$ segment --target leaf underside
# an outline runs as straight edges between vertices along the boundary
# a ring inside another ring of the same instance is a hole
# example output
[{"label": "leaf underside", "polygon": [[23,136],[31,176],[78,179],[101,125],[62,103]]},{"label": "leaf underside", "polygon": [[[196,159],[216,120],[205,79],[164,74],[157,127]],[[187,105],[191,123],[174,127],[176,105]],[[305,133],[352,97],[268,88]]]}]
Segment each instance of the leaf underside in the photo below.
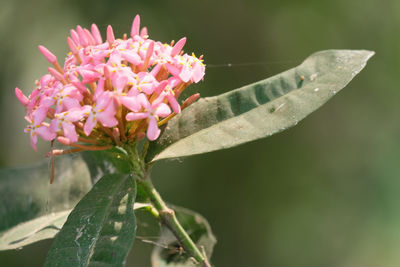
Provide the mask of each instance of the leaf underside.
[{"label": "leaf underside", "polygon": [[309,114],[317,109],[344,87],[362,70],[374,52],[362,50],[328,50],[315,53],[308,58],[299,66],[272,77],[217,96],[201,99],[170,120],[159,138],[149,146],[146,162],[153,162],[161,159],[174,158],[198,154],[231,147],[277,133],[295,125]]}]

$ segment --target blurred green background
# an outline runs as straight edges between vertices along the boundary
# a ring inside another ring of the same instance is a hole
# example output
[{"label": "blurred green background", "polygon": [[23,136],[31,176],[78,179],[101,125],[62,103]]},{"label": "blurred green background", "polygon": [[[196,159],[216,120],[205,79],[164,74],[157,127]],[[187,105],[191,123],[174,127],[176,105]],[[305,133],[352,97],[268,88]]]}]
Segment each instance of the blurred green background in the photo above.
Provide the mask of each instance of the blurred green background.
[{"label": "blurred green background", "polygon": [[[136,13],[141,15],[143,25],[149,26],[150,38],[167,42],[187,35],[188,41],[184,51],[204,54],[207,67],[205,81],[191,88],[191,92],[199,91],[204,96],[212,96],[270,76],[297,65],[313,52],[326,49],[367,49],[376,51],[376,55],[348,87],[319,110],[291,129],[275,136],[231,149],[158,164],[153,170],[153,180],[167,201],[198,211],[208,219],[218,240],[212,259],[215,266],[334,267],[353,267],[400,266],[400,91],[398,78],[400,71],[400,0],[352,0],[321,1],[313,0],[256,1],[242,0],[219,1],[205,0],[133,1],[67,0],[1,0],[0,7],[0,89],[1,146],[0,167],[6,167],[26,164],[42,160],[49,147],[42,141],[39,153],[34,152],[29,145],[29,137],[22,132],[25,126],[23,109],[14,97],[14,87],[19,86],[26,94],[32,90],[34,80],[46,73],[48,64],[36,48],[42,43],[62,59],[67,50],[66,37],[70,29],[79,24],[88,28],[95,21],[104,33],[106,26],[112,24],[117,36],[130,31],[131,22]],[[0,252],[0,266],[42,266],[51,241],[47,240],[25,247],[21,250]],[[137,240],[126,266],[150,266],[150,245]],[[248,62],[264,62],[264,64],[240,64]]]}]

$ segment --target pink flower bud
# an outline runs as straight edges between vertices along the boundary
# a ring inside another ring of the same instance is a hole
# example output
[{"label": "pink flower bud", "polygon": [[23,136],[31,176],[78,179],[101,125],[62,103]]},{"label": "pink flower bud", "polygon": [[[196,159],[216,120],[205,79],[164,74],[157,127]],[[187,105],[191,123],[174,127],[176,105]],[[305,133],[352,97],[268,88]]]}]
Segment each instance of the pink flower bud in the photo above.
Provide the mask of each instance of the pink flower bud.
[{"label": "pink flower bud", "polygon": [[180,53],[182,49],[186,42],[186,37],[181,38],[177,43],[176,43],[171,52],[171,56],[173,57]]},{"label": "pink flower bud", "polygon": [[22,92],[19,88],[15,88],[15,94],[17,98],[23,106],[27,106],[29,102],[29,100]]},{"label": "pink flower bud", "polygon": [[92,24],[91,27],[91,31],[93,36],[96,43],[96,44],[100,44],[103,43],[101,35],[98,28],[96,24]]},{"label": "pink flower bud", "polygon": [[140,36],[143,38],[147,38],[148,36],[148,31],[147,27],[143,27],[140,32]]},{"label": "pink flower bud", "polygon": [[80,44],[81,46],[78,33],[73,29],[70,30],[71,37],[78,47]]},{"label": "pink flower bud", "polygon": [[115,39],[112,27],[111,25],[108,25],[107,30],[107,42],[108,42],[110,46],[115,42]]},{"label": "pink flower bud", "polygon": [[134,38],[134,36],[135,36],[139,34],[140,22],[140,16],[138,15],[136,15],[133,21],[131,31],[131,37]]},{"label": "pink flower bud", "polygon": [[144,63],[144,68],[147,68],[152,55],[154,50],[154,41],[152,41],[149,45],[146,53],[146,57]]},{"label": "pink flower bud", "polygon": [[187,98],[181,106],[181,109],[183,109],[194,103],[196,101],[197,101],[200,96],[200,95],[201,94],[198,93],[194,94]]},{"label": "pink flower bud", "polygon": [[89,30],[85,29],[84,28],[84,32],[88,41],[90,45],[95,45],[96,43],[95,39],[94,38],[90,32]]},{"label": "pink flower bud", "polygon": [[48,61],[52,64],[54,64],[57,60],[56,56],[49,51],[48,49],[41,45],[39,45],[38,48],[39,50]]},{"label": "pink flower bud", "polygon": [[69,37],[67,37],[67,42],[71,52],[74,54],[78,54],[78,51],[76,43]]},{"label": "pink flower bud", "polygon": [[45,156],[48,157],[61,155],[63,154],[65,150],[55,149],[51,150],[53,151],[49,151],[48,154],[47,152]]},{"label": "pink flower bud", "polygon": [[89,45],[89,41],[88,41],[85,33],[82,27],[78,25],[76,29],[77,29],[77,33],[79,37],[80,44],[84,47],[88,46]]},{"label": "pink flower bud", "polygon": [[63,82],[65,81],[63,75],[58,72],[58,71],[53,68],[49,67],[48,70],[51,75],[55,77],[58,81]]},{"label": "pink flower bud", "polygon": [[67,138],[62,136],[58,136],[60,137],[57,137],[57,141],[64,145],[68,145],[67,146],[71,144],[71,143],[70,139]]}]

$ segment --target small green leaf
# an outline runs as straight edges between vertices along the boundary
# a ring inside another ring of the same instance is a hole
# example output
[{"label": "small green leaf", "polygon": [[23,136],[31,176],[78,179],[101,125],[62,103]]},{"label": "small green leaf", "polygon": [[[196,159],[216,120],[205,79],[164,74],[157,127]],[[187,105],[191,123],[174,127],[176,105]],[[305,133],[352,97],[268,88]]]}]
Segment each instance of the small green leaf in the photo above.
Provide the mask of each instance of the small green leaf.
[{"label": "small green leaf", "polygon": [[0,170],[0,200],[1,204],[0,209],[0,250],[15,249],[44,239],[51,238],[56,234],[63,224],[70,211],[76,204],[89,190],[92,186],[88,170],[85,163],[80,156],[66,156],[55,159],[55,179],[52,185],[49,184],[50,171],[49,160],[27,167]]},{"label": "small green leaf", "polygon": [[198,154],[231,147],[277,133],[295,125],[313,111],[317,109],[349,83],[365,66],[369,58],[373,56],[374,52],[362,50],[328,50],[313,54],[297,67],[272,77],[214,97],[204,98],[195,103],[169,121],[159,139],[150,145],[146,160],[148,162],[169,158],[174,158]]},{"label": "small green leaf", "polygon": [[[216,243],[216,239],[212,232],[208,223],[204,217],[193,211],[183,208],[175,206],[172,206],[176,214],[178,220],[194,242],[198,248],[203,248],[208,258],[210,259],[213,251],[214,246]],[[163,227],[161,233],[160,239],[157,243],[161,245],[155,247],[152,253],[151,260],[153,267],[179,267],[196,266],[194,263],[181,248],[174,235],[167,228]]]},{"label": "small green leaf", "polygon": [[134,210],[134,204],[136,193],[136,185],[133,176],[126,174],[117,173],[106,175],[99,180],[93,187],[91,191],[79,202],[69,216],[68,219],[54,241],[47,256],[45,266],[123,266],[127,255],[135,239],[136,225]]}]

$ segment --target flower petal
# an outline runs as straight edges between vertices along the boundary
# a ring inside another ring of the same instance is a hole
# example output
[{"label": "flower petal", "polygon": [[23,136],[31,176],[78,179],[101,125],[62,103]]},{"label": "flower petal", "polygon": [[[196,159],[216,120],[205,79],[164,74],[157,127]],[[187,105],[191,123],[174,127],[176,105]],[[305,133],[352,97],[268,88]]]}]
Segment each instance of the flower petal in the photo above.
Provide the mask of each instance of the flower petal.
[{"label": "flower petal", "polygon": [[141,109],[141,105],[138,101],[138,98],[134,96],[124,96],[120,98],[121,103],[130,110],[136,112],[140,110]]},{"label": "flower petal", "polygon": [[147,131],[147,136],[150,141],[153,141],[157,139],[160,134],[161,130],[159,129],[157,125],[157,121],[155,117],[151,116],[149,119],[149,123]]},{"label": "flower petal", "polygon": [[103,126],[108,127],[113,127],[117,125],[118,124],[118,120],[115,117],[116,111],[114,107],[114,105],[110,104],[104,111],[100,112],[96,115],[97,120],[100,121]]},{"label": "flower petal", "polygon": [[36,133],[41,136],[44,140],[49,141],[50,141],[56,138],[57,134],[49,129],[49,127],[45,126],[41,126],[35,130]]},{"label": "flower petal", "polygon": [[45,119],[47,115],[48,108],[46,107],[40,107],[36,109],[33,114],[33,123],[36,125],[41,124]]},{"label": "flower petal", "polygon": [[68,138],[73,143],[77,142],[78,140],[78,136],[76,132],[75,127],[72,123],[64,122],[62,122],[62,129],[63,127],[64,136]]},{"label": "flower petal", "polygon": [[168,105],[164,103],[160,103],[156,108],[154,112],[154,114],[160,117],[164,117],[168,116],[171,112],[171,111]]},{"label": "flower petal", "polygon": [[178,102],[175,97],[171,94],[167,94],[166,97],[170,105],[175,113],[179,113],[181,112],[181,108]]},{"label": "flower petal", "polygon": [[93,129],[96,125],[97,123],[97,119],[93,116],[92,112],[87,119],[85,124],[84,127],[84,133],[88,136],[89,136]]},{"label": "flower petal", "polygon": [[127,121],[131,121],[143,119],[148,117],[150,115],[147,113],[137,113],[131,112],[126,115],[126,119]]}]

